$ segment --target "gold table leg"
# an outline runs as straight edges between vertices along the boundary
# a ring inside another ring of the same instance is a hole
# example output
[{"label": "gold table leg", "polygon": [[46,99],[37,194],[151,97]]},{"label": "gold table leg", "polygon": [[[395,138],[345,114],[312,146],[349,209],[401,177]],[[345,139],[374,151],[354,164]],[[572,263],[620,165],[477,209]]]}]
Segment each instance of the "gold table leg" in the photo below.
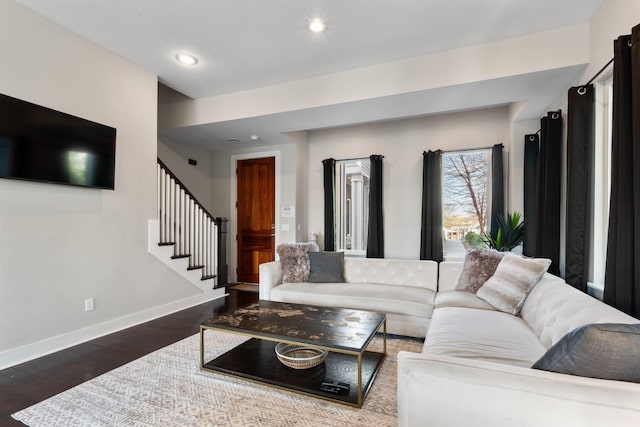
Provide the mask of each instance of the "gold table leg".
[{"label": "gold table leg", "polygon": [[200,369],[204,368],[204,330],[206,329],[201,326],[200,329]]},{"label": "gold table leg", "polygon": [[362,377],[362,353],[358,353],[358,382],[357,397],[357,401],[358,407],[361,407],[363,403]]}]

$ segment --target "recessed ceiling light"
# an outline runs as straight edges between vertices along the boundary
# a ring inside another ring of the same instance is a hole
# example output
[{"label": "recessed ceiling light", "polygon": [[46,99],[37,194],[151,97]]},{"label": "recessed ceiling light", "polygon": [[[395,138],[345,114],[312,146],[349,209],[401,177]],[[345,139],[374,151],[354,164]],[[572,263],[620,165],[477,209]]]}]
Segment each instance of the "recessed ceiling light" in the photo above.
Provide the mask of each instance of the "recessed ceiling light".
[{"label": "recessed ceiling light", "polygon": [[319,18],[314,18],[309,21],[308,27],[310,31],[317,33],[323,32],[325,30],[326,26],[323,20]]},{"label": "recessed ceiling light", "polygon": [[259,136],[254,134],[255,135],[252,135],[250,136],[251,140],[255,140],[254,141],[259,139]]},{"label": "recessed ceiling light", "polygon": [[198,63],[198,59],[194,56],[186,53],[177,53],[175,56],[176,60],[181,63],[187,65],[194,65]]},{"label": "recessed ceiling light", "polygon": [[228,139],[228,142],[233,143],[237,143],[241,142],[237,139],[235,138],[232,138]]}]

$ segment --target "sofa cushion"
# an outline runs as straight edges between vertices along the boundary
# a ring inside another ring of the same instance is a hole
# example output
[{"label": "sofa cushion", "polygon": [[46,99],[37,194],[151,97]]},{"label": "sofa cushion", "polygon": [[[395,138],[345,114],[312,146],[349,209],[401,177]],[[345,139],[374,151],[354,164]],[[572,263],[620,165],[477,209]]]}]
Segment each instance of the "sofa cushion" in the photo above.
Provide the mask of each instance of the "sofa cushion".
[{"label": "sofa cushion", "polygon": [[432,315],[435,292],[422,288],[411,286],[389,285],[370,283],[286,283],[272,289],[271,296],[272,300],[286,302],[311,304],[324,306],[345,307],[356,309],[418,316],[428,318]]},{"label": "sofa cushion", "polygon": [[309,251],[318,251],[318,247],[316,243],[284,243],[277,246],[277,251],[282,267],[282,283],[300,282],[304,282],[308,280],[310,269],[310,264],[308,254]]},{"label": "sofa cushion", "polygon": [[537,283],[547,270],[551,263],[550,259],[528,258],[510,253],[506,253],[500,262],[494,273],[480,288],[477,293],[477,296],[486,301],[497,309],[501,311],[515,315],[518,315],[526,297],[533,286]]},{"label": "sofa cushion", "polygon": [[531,368],[587,377],[623,381],[640,382],[640,324],[591,324],[580,327],[570,332],[552,347],[534,364]]},{"label": "sofa cushion", "polygon": [[360,258],[346,257],[344,263],[344,272],[345,282],[356,283],[368,283],[407,286],[411,286],[429,289],[433,291],[437,291],[438,269],[438,263],[431,260],[405,260],[373,258]]},{"label": "sofa cushion", "polygon": [[308,281],[318,283],[340,283],[344,282],[344,252],[309,252],[310,270]]},{"label": "sofa cushion", "polygon": [[505,253],[493,250],[473,249],[465,254],[462,270],[455,289],[458,290],[472,293],[476,293],[481,286],[492,276],[503,257]]},{"label": "sofa cushion", "polygon": [[441,291],[436,294],[435,304],[435,308],[446,307],[461,307],[494,310],[496,309],[485,301],[481,299],[474,294],[464,291]]},{"label": "sofa cushion", "polygon": [[493,362],[525,367],[529,367],[545,353],[546,349],[523,319],[503,312],[492,310],[484,310],[456,307],[443,307],[434,311],[423,349],[423,353],[427,355],[456,357]]},{"label": "sofa cushion", "polygon": [[521,311],[521,316],[529,325],[539,337],[547,349],[557,342],[569,332],[583,325],[593,323],[623,323],[627,324],[638,323],[638,320],[592,297],[565,283],[561,278],[547,273],[531,291],[527,297]]}]

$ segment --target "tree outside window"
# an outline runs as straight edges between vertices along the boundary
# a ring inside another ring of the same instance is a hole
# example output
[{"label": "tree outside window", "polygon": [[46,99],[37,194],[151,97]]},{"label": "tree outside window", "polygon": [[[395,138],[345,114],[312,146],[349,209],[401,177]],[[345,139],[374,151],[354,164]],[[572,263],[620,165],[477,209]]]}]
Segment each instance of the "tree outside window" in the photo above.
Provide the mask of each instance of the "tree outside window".
[{"label": "tree outside window", "polygon": [[476,151],[452,152],[443,154],[442,158],[443,174],[443,221],[445,245],[445,256],[464,256],[464,246],[468,246],[467,241],[479,241],[479,236],[488,231],[490,216],[489,208],[490,194],[490,166],[491,150],[480,150]]}]

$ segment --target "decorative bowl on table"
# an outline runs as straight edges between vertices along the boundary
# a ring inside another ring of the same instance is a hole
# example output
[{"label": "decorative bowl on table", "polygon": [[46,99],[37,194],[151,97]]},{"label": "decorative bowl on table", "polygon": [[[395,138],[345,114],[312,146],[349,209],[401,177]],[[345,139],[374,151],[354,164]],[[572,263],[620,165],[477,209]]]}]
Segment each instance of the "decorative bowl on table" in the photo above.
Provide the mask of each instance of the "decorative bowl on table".
[{"label": "decorative bowl on table", "polygon": [[280,362],[286,366],[295,369],[307,369],[312,368],[322,363],[327,358],[328,351],[312,347],[303,346],[283,343],[278,343],[275,348],[276,355]]}]

